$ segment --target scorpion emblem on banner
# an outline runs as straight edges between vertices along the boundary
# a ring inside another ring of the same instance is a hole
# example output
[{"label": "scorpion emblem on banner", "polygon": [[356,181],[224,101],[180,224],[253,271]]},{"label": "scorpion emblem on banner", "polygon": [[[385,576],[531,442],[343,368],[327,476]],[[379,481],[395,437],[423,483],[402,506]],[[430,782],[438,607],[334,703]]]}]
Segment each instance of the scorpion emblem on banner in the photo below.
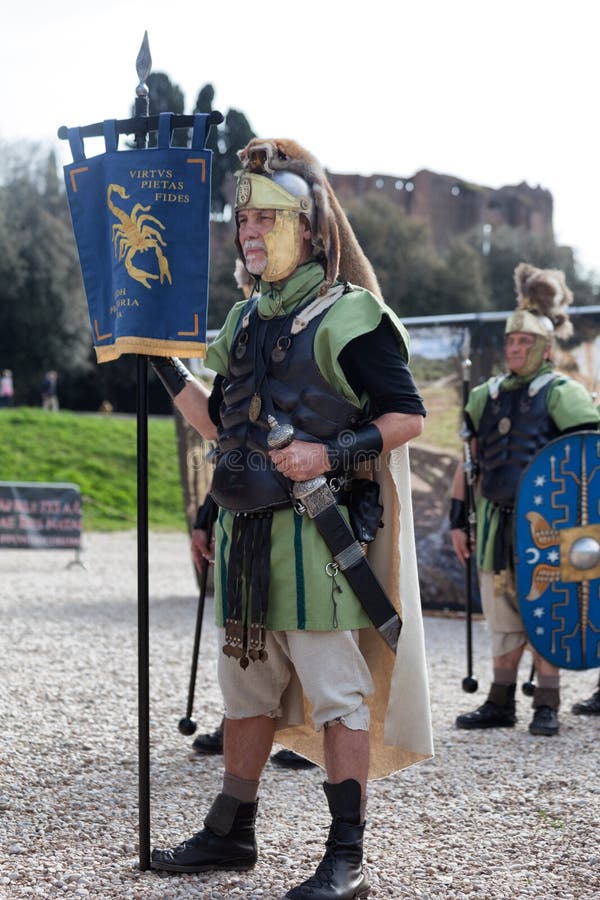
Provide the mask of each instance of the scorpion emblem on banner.
[{"label": "scorpion emblem on banner", "polygon": [[[121,262],[124,258],[125,269],[130,276],[147,288],[151,288],[150,281],[160,279],[161,284],[166,280],[172,285],[172,279],[167,258],[161,249],[167,245],[159,229],[165,230],[164,224],[156,217],[149,214],[150,207],[137,202],[129,213],[114,204],[111,194],[116,193],[121,199],[126,200],[130,197],[123,186],[118,184],[109,184],[107,191],[107,206],[119,222],[112,226],[112,240],[115,255]],[[133,263],[134,256],[153,250],[158,264],[159,274],[155,274],[136,267]]]}]

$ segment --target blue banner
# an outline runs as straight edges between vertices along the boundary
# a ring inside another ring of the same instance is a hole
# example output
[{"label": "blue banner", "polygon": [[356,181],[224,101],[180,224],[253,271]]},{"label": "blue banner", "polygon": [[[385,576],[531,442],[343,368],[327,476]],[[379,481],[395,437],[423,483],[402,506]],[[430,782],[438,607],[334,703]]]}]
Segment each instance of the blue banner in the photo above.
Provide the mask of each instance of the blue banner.
[{"label": "blue banner", "polygon": [[79,128],[68,130],[74,162],[64,167],[65,183],[87,299],[94,346],[99,363],[118,358],[123,353],[204,358],[206,350],[206,320],[208,291],[211,152],[205,149],[207,115],[195,115],[191,148],[171,148],[171,112],[159,115],[158,147],[154,149],[118,151],[115,120],[104,121],[105,153],[86,159]]}]

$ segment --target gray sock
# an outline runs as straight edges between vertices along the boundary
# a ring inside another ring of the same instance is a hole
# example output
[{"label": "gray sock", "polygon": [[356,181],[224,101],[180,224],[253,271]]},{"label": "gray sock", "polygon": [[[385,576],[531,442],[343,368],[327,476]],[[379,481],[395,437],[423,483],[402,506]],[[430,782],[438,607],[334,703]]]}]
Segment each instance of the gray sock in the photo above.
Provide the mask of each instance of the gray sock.
[{"label": "gray sock", "polygon": [[506,686],[510,686],[516,684],[517,676],[517,669],[498,668],[494,667],[493,672],[493,679],[494,683]]},{"label": "gray sock", "polygon": [[226,772],[224,772],[222,790],[224,794],[234,797],[244,803],[253,803],[257,798],[260,781],[243,779]]},{"label": "gray sock", "polygon": [[557,673],[556,675],[539,675],[537,679],[539,687],[542,688],[559,689],[559,683],[560,677]]}]

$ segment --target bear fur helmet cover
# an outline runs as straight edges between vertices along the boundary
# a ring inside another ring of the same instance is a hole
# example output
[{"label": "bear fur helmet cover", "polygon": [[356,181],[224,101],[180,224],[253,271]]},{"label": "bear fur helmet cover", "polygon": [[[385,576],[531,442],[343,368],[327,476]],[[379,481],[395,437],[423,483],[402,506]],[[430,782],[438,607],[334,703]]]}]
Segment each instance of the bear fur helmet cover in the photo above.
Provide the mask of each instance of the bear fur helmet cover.
[{"label": "bear fur helmet cover", "polygon": [[346,281],[356,286],[363,287],[381,298],[381,290],[372,267],[361,248],[349,222],[320,164],[312,155],[293,140],[276,138],[270,139],[253,138],[238,154],[243,169],[255,174],[268,176],[278,171],[288,171],[297,174],[307,182],[312,190],[316,212],[316,223],[313,235],[313,242],[317,256],[324,265],[327,281],[332,284],[336,280]]}]

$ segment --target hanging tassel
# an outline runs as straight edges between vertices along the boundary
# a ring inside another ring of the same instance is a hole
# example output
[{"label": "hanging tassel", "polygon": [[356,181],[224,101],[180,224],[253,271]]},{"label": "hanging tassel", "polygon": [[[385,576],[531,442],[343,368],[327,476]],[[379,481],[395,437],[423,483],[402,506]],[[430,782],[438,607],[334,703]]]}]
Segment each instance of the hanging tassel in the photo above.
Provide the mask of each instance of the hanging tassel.
[{"label": "hanging tassel", "polygon": [[225,655],[238,659],[242,668],[247,668],[249,661],[266,660],[266,625],[270,577],[270,545],[272,518],[272,510],[265,510],[257,513],[236,514],[233,525],[228,568],[227,616],[225,622],[225,642],[223,649]]}]

